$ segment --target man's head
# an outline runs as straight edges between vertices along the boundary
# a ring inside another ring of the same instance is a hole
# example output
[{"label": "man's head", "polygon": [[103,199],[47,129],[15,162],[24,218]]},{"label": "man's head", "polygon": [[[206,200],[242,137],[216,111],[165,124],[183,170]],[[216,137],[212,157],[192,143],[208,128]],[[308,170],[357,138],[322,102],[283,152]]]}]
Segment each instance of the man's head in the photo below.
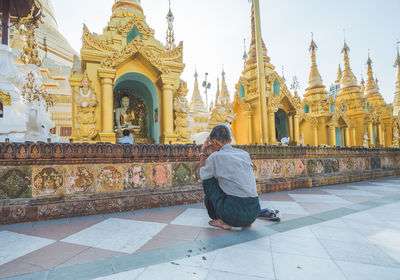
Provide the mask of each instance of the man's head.
[{"label": "man's head", "polygon": [[122,132],[124,137],[129,136],[130,135],[130,131],[128,129],[124,129],[126,130],[122,130],[124,131]]},{"label": "man's head", "polygon": [[221,147],[232,142],[230,131],[228,127],[224,125],[216,125],[212,130],[209,137],[215,149],[217,150],[221,149]]}]

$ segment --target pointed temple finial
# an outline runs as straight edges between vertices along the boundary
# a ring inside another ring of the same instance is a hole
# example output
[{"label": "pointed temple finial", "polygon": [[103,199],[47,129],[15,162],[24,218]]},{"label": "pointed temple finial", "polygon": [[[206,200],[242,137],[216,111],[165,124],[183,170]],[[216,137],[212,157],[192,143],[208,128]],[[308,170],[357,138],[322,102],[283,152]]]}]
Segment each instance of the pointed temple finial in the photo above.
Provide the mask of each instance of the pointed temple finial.
[{"label": "pointed temple finial", "polygon": [[313,33],[311,33],[311,41],[310,45],[309,50],[311,54],[311,67],[309,76],[309,80],[308,85],[309,83],[309,89],[317,87],[321,87],[323,86],[323,82],[320,74],[318,68],[316,60],[316,54],[317,46],[313,39]]},{"label": "pointed temple finial", "polygon": [[365,91],[366,95],[373,94],[377,94],[379,93],[376,81],[374,78],[372,67],[372,60],[370,56],[370,52],[368,50],[368,58],[366,63],[367,67],[367,79]]},{"label": "pointed temple finial", "polygon": [[175,42],[173,26],[174,18],[173,14],[171,10],[171,0],[169,0],[169,11],[166,18],[167,20],[168,26],[166,38],[166,46],[167,50],[171,50],[175,48]]},{"label": "pointed temple finial", "polygon": [[[255,21],[254,6],[252,2],[251,13],[251,37],[250,48],[248,54],[249,58],[256,58],[256,40]],[[267,49],[264,41],[261,37],[263,53],[263,56],[269,63],[270,59],[267,55]],[[254,59],[254,63],[256,62]]]},{"label": "pointed temple finial", "polygon": [[335,82],[336,83],[340,83],[340,81],[342,77],[342,72],[340,64],[338,66],[337,78]]},{"label": "pointed temple finial", "polygon": [[221,91],[219,94],[218,103],[221,104],[225,105],[229,103],[230,103],[230,98],[229,93],[226,82],[225,77],[225,72],[223,67],[222,69],[222,74],[221,72],[222,77],[221,86]]},{"label": "pointed temple finial", "polygon": [[245,67],[247,59],[248,59],[248,56],[246,50],[246,45],[245,38],[243,39],[244,43],[244,51],[243,56],[242,58],[244,63],[244,67]]},{"label": "pointed temple finial", "polygon": [[341,79],[340,84],[341,82],[341,88],[345,88],[351,86],[357,86],[357,80],[354,74],[351,69],[350,65],[349,54],[350,49],[348,45],[347,44],[346,40],[344,40],[344,45],[342,51],[344,58],[344,68]]},{"label": "pointed temple finial", "polygon": [[363,73],[361,69],[361,80],[360,82],[361,86],[361,90],[363,94],[365,91],[365,82],[363,78]]},{"label": "pointed temple finial", "polygon": [[200,93],[198,81],[198,77],[197,68],[195,68],[195,75],[194,73],[195,80],[194,85],[194,89],[191,100],[190,106],[190,112],[199,113],[207,113],[207,110],[204,103]]},{"label": "pointed temple finial", "polygon": [[214,105],[216,105],[214,106],[218,105],[218,102],[220,94],[220,86],[219,77],[217,77],[217,89],[215,103]]},{"label": "pointed temple finial", "polygon": [[284,73],[284,67],[282,64],[282,78],[285,83],[286,81]]}]

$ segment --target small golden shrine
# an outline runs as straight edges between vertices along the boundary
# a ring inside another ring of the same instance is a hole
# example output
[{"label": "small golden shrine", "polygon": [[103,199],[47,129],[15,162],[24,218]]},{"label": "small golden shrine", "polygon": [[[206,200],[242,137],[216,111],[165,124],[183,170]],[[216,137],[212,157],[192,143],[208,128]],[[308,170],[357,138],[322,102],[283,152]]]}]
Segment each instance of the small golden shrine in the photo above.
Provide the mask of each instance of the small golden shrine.
[{"label": "small golden shrine", "polygon": [[[81,71],[73,71],[69,80],[73,91],[73,132],[72,141],[77,142],[108,142],[115,143],[123,130],[128,129],[133,137],[136,143],[178,143],[183,142],[177,134],[175,125],[174,100],[178,95],[178,89],[181,83],[180,76],[184,68],[183,59],[183,42],[175,46],[174,39],[168,38],[166,47],[154,38],[154,30],[147,25],[140,0],[118,0],[113,5],[111,19],[102,34],[98,35],[90,32],[84,24],[82,39],[83,43],[81,51]],[[169,20],[168,35],[173,36],[171,32],[173,18]]]}]

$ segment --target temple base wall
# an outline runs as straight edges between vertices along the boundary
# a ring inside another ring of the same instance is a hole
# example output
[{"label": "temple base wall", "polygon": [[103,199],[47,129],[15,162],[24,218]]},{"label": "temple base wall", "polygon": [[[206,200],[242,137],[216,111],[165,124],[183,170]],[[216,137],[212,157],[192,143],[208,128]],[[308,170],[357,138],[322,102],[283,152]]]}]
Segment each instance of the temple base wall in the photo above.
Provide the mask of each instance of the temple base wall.
[{"label": "temple base wall", "polygon": [[[198,156],[200,146],[190,145],[122,145],[100,144],[52,144],[42,143],[20,144],[0,143],[0,224],[7,224],[121,212],[202,202],[203,194],[198,171],[199,167]],[[400,176],[400,149],[371,149],[260,146],[238,146],[250,153],[255,166],[255,172],[259,194],[273,192],[374,179],[378,178]]]}]

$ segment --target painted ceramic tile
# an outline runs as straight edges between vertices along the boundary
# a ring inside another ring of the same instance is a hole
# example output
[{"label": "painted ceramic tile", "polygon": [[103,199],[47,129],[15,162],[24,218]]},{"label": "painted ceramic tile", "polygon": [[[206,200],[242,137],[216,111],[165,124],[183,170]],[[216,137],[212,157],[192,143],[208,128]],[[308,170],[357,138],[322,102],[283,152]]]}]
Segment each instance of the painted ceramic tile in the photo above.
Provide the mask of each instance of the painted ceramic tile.
[{"label": "painted ceramic tile", "polygon": [[200,166],[199,162],[193,162],[189,165],[191,169],[191,178],[190,183],[193,184],[199,184],[201,183],[200,174]]},{"label": "painted ceramic tile", "polygon": [[145,165],[132,165],[125,170],[124,175],[124,190],[143,189],[147,187],[148,186],[147,171],[147,166]]},{"label": "painted ceramic tile", "polygon": [[303,175],[305,172],[305,161],[300,159],[296,159],[298,160],[295,160],[295,166],[296,174],[299,175]]},{"label": "painted ceramic tile", "polygon": [[273,160],[269,162],[271,162],[272,172],[272,177],[274,178],[278,178],[283,177],[283,165],[282,161],[278,160]]},{"label": "painted ceramic tile", "polygon": [[307,160],[307,174],[312,175],[316,173],[316,160],[310,159],[312,160]]},{"label": "painted ceramic tile", "polygon": [[95,191],[94,184],[94,177],[92,167],[86,166],[73,166],[67,168],[65,180],[65,186],[66,194],[93,192]]},{"label": "painted ceramic tile", "polygon": [[323,159],[324,172],[327,173],[334,173],[339,171],[339,161],[336,159],[325,159],[324,161]]},{"label": "painted ceramic tile", "polygon": [[181,186],[190,184],[191,174],[191,170],[188,164],[186,163],[176,163],[172,164],[172,185],[175,186]]},{"label": "painted ceramic tile", "polygon": [[323,174],[324,172],[323,160],[317,160],[316,162],[316,166],[315,171],[317,174]]},{"label": "painted ceramic tile", "polygon": [[350,171],[354,170],[355,166],[354,167],[354,162],[353,158],[347,158],[346,160],[345,158],[347,170]]},{"label": "painted ceramic tile", "polygon": [[112,166],[105,166],[101,167],[97,167],[99,168],[97,172],[96,179],[96,191],[99,192],[108,192],[121,191],[122,189],[122,177],[121,173],[116,167]]},{"label": "painted ceramic tile", "polygon": [[262,180],[269,179],[272,177],[272,171],[271,166],[269,161],[265,160],[260,160],[257,165],[256,176],[258,180]]},{"label": "painted ceramic tile", "polygon": [[31,184],[32,173],[32,169],[28,167],[18,168],[0,167],[0,200],[3,199],[29,198],[32,197]]},{"label": "painted ceramic tile", "polygon": [[285,176],[288,177],[293,177],[297,175],[296,166],[296,162],[293,160],[288,160],[286,161],[285,162]]},{"label": "painted ceramic tile", "polygon": [[346,160],[342,158],[338,160],[339,162],[339,168],[340,172],[344,172],[348,170],[347,169]]},{"label": "painted ceramic tile", "polygon": [[171,165],[169,164],[154,164],[149,166],[149,174],[150,184],[154,187],[170,187],[172,183],[171,176]]},{"label": "painted ceramic tile", "polygon": [[33,172],[33,185],[32,194],[35,198],[37,196],[56,195],[61,195],[65,193],[64,186],[64,172],[63,168],[59,167],[46,167],[42,168],[35,168]]}]

